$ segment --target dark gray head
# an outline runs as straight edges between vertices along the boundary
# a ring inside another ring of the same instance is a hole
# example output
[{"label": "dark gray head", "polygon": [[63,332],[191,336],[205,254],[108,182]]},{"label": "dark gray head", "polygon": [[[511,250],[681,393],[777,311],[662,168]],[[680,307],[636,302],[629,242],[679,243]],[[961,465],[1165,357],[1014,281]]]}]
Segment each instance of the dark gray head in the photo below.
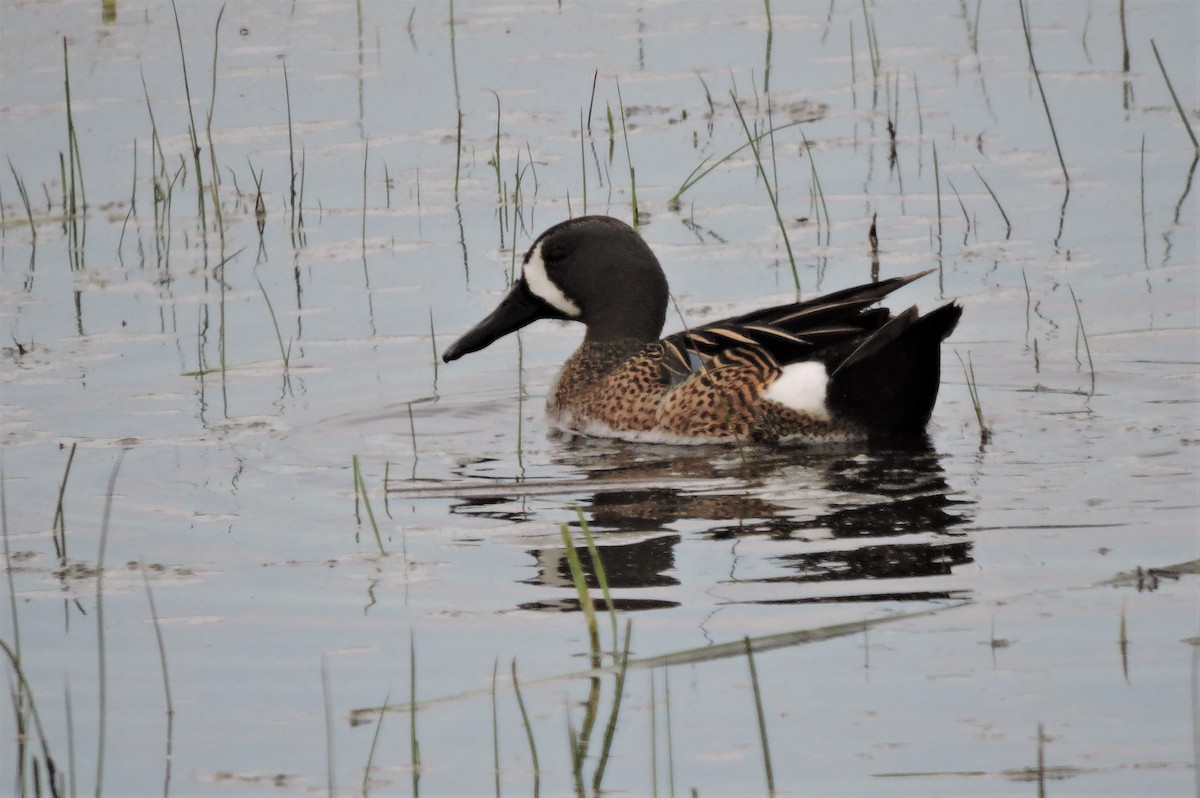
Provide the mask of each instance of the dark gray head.
[{"label": "dark gray head", "polygon": [[442,359],[447,362],[485,347],[501,337],[542,318],[577,320],[587,325],[586,340],[595,342],[622,339],[653,341],[660,336],[665,319],[668,297],[667,281],[654,254],[635,230],[617,219],[604,216],[586,216],[565,221],[544,231],[525,254],[521,277],[491,314],[445,350]]}]

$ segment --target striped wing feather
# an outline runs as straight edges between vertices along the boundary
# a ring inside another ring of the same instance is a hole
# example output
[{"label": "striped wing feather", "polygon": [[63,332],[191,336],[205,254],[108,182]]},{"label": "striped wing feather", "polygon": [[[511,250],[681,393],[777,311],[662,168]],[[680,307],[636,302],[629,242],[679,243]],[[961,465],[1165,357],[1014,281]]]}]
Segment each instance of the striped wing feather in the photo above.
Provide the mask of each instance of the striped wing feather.
[{"label": "striped wing feather", "polygon": [[893,317],[886,308],[870,308],[893,291],[930,272],[921,273],[842,290],[816,299],[766,308],[675,333],[662,340],[662,364],[671,383],[678,384],[692,374],[709,367],[721,352],[734,348],[757,348],[765,351],[780,365],[807,360],[821,360],[831,372],[858,353],[875,332],[885,327]]}]

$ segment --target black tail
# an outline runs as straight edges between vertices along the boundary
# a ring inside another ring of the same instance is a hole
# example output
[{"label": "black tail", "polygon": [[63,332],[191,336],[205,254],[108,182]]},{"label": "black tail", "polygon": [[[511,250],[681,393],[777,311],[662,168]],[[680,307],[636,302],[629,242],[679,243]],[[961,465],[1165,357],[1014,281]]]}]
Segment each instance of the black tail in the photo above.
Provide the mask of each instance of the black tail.
[{"label": "black tail", "polygon": [[955,329],[963,309],[952,302],[921,317],[913,307],[899,314],[878,329],[833,369],[827,399],[830,409],[836,414],[853,420],[880,434],[903,434],[922,431],[930,417],[937,397],[940,380],[940,350],[942,341]]}]

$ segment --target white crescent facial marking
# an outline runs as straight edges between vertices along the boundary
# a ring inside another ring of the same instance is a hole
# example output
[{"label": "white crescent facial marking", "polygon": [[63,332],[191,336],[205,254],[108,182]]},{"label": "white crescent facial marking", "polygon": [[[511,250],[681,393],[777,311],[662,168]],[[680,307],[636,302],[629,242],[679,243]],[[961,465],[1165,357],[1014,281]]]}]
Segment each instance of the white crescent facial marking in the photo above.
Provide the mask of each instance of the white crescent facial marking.
[{"label": "white crescent facial marking", "polygon": [[826,391],[829,379],[825,365],[818,361],[804,361],[784,366],[781,375],[769,385],[762,395],[762,398],[774,401],[820,420],[828,420],[830,416],[826,404]]},{"label": "white crescent facial marking", "polygon": [[562,290],[549,278],[542,255],[542,243],[538,242],[523,267],[523,276],[531,292],[561,312],[573,318],[578,318],[581,314],[579,306],[564,294]]}]

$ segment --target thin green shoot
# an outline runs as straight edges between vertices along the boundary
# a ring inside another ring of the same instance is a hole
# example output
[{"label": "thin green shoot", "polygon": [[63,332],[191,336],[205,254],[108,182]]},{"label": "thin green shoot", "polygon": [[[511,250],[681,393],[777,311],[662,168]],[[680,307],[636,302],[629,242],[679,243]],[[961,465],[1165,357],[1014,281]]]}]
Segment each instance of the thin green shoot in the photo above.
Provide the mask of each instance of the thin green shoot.
[{"label": "thin green shoot", "polygon": [[[37,732],[46,768],[51,778],[51,795],[59,795],[59,782],[55,775],[60,772],[51,753],[34,697],[35,693],[29,683],[21,665],[20,657],[4,640],[0,638],[0,649],[6,656],[18,683],[18,694],[25,697],[29,713],[33,720],[33,725]],[[24,759],[18,763],[19,770],[24,771]],[[24,740],[24,729],[19,729]],[[24,786],[23,776],[19,783]]]},{"label": "thin green shoot", "polygon": [[327,792],[328,798],[334,798],[336,781],[334,764],[335,760],[335,739],[333,727],[333,715],[330,679],[326,652],[321,653],[320,672],[324,713],[325,738],[326,746],[326,766]]},{"label": "thin green shoot", "polygon": [[295,164],[294,146],[293,120],[290,93],[290,84],[287,67],[286,60],[282,63],[285,93],[285,102],[288,131],[289,185],[290,230],[294,247],[296,245],[297,219],[297,172]]},{"label": "thin green shoot", "polygon": [[581,508],[577,506],[576,511],[586,543],[595,576],[601,589],[610,618],[613,638],[613,651],[614,663],[616,660],[618,641],[618,624],[615,606],[609,588],[604,566],[589,526]]},{"label": "thin green shoot", "polygon": [[631,619],[627,617],[626,622],[623,652],[617,664],[619,668],[615,677],[613,698],[611,707],[595,769],[593,773],[592,786],[593,795],[600,795],[602,791],[601,786],[615,733],[623,696],[631,638]]},{"label": "thin green shoot", "polygon": [[1122,662],[1123,675],[1126,682],[1129,683],[1129,668],[1128,655],[1129,641],[1127,627],[1127,619],[1126,614],[1127,608],[1125,599],[1123,600],[1121,606],[1119,621],[1118,645]]},{"label": "thin green shoot", "polygon": [[1036,773],[1037,781],[1037,794],[1038,798],[1045,798],[1046,794],[1045,783],[1046,776],[1045,761],[1045,745],[1046,739],[1043,725],[1040,721],[1037,726],[1037,769]]},{"label": "thin green shoot", "polygon": [[760,740],[762,748],[765,775],[768,795],[772,797],[775,793],[774,778],[763,706],[756,668],[754,660],[750,636],[745,636],[744,641],[745,653],[747,658],[755,703]]},{"label": "thin green shoot", "polygon": [[783,239],[790,264],[796,292],[798,297],[800,293],[800,283],[797,268],[787,232],[776,198],[762,161],[756,139],[751,133],[740,107],[736,94],[731,91],[731,97],[755,160],[759,173],[763,180]]},{"label": "thin green shoot", "polygon": [[1068,191],[1070,187],[1070,178],[1061,149],[1047,99],[1038,69],[1035,62],[1032,45],[1032,38],[1024,0],[1018,0],[1024,34],[1027,46],[1030,67],[1034,75],[1040,94],[1063,175]]},{"label": "thin green shoot", "polygon": [[66,486],[77,447],[77,443],[73,441],[60,485],[54,519],[52,524],[56,554],[64,568],[67,561],[67,548],[65,518],[64,501]]},{"label": "thin green shoot", "polygon": [[211,174],[210,191],[220,239],[224,247],[225,235],[222,211],[219,198],[219,191],[220,180],[216,154],[212,134],[212,123],[215,106],[220,25],[224,14],[225,3],[219,11],[214,28],[213,56],[212,61],[210,101],[206,121],[206,135],[210,159]]},{"label": "thin green shoot", "polygon": [[[494,148],[491,164],[493,166],[496,180],[497,196],[498,201],[503,197],[500,144],[501,138],[501,102],[498,93],[493,90],[488,90],[493,94],[496,104],[496,122]],[[503,237],[504,214],[500,214],[501,224],[501,236]]]},{"label": "thin green shoot", "polygon": [[1143,260],[1144,268],[1149,268],[1148,255],[1148,239],[1146,205],[1145,186],[1145,135],[1143,134],[1141,141],[1139,167],[1139,173],[1140,183],[1139,190],[1143,253]]},{"label": "thin green shoot", "polygon": [[362,178],[362,202],[361,225],[360,235],[361,241],[361,250],[364,260],[366,256],[366,227],[367,205],[368,175],[369,145],[369,139],[364,140],[364,148]]},{"label": "thin green shoot", "polygon": [[[1090,388],[1088,396],[1089,398],[1095,395],[1095,370],[1092,356],[1078,301],[1072,287],[1068,284],[1068,288],[1073,302],[1077,317],[1078,325],[1078,333],[1076,341],[1076,348],[1078,351],[1078,342],[1080,337],[1082,338],[1088,362],[1090,379]],[[1076,358],[1078,362],[1077,354]]]},{"label": "thin green shoot", "polygon": [[192,104],[182,33],[175,0],[171,0],[181,61],[186,103],[189,117],[189,134],[196,177],[198,196],[198,206],[202,231],[207,229],[205,205],[205,191],[200,158],[201,149],[199,145]]},{"label": "thin green shoot", "polygon": [[939,253],[941,249],[943,238],[942,215],[940,184],[940,177],[939,164],[936,146],[936,140],[932,144],[935,186],[936,206]]},{"label": "thin green shoot", "polygon": [[410,706],[414,707],[410,714],[410,759],[413,797],[418,795],[421,770],[421,759],[417,728],[417,687],[415,637],[410,629]]},{"label": "thin green shoot", "polygon": [[160,624],[149,579],[144,561],[140,561],[140,569],[143,579],[154,629],[159,656],[163,682],[167,718],[164,787],[163,792],[165,797],[169,795],[171,778],[173,755],[173,732],[175,711],[171,692],[165,647]]},{"label": "thin green shoot", "polygon": [[31,204],[24,181],[18,174],[10,158],[7,158],[9,166],[25,209],[31,233],[32,241],[35,247],[37,242],[37,233],[32,211]]},{"label": "thin green shoot", "polygon": [[264,299],[270,315],[280,351],[283,365],[283,380],[285,389],[290,388],[289,362],[291,347],[291,340],[285,347],[275,311],[264,286],[261,281],[256,275],[256,281]]},{"label": "thin green shoot", "polygon": [[[595,97],[596,89],[598,81],[598,69],[594,69],[593,80],[589,100],[586,129],[591,136],[591,123]],[[611,111],[609,114],[610,130],[611,132]]]},{"label": "thin green shoot", "polygon": [[675,193],[668,201],[669,207],[676,210],[680,209],[682,195],[693,187],[710,173],[723,164],[729,161],[744,149],[754,146],[763,139],[771,136],[776,132],[804,124],[807,120],[788,122],[771,128],[758,134],[753,137],[753,144],[750,140],[740,145],[720,158],[714,159],[710,156],[702,160],[685,179]]},{"label": "thin green shoot", "polygon": [[804,148],[808,158],[811,174],[824,219],[826,235],[826,245],[829,245],[832,225],[821,182],[815,166],[815,160],[814,151],[804,132],[803,126],[799,130]]},{"label": "thin green shoot", "polygon": [[975,172],[993,200],[1006,224],[1006,234],[1005,239],[1007,240],[1011,237],[1012,227],[1011,222],[997,196],[988,183],[976,167],[972,164],[972,168]]},{"label": "thin green shoot", "polygon": [[96,742],[96,756],[95,797],[100,798],[103,794],[103,782],[106,740],[107,712],[107,671],[103,593],[104,562],[116,480],[127,449],[123,447],[118,453],[109,477],[102,519],[96,566],[96,617],[98,672],[98,730]]},{"label": "thin green shoot", "polygon": [[531,724],[521,691],[517,674],[516,658],[514,657],[511,663],[511,673],[513,689],[521,716],[530,751],[533,771],[533,794],[536,798],[540,792],[540,770],[536,744]]},{"label": "thin green shoot", "polygon": [[[432,310],[432,306],[429,306],[429,322],[433,372],[433,394],[437,396],[437,388],[439,361],[437,352],[436,337]],[[415,453],[415,436],[414,438],[414,455]],[[411,404],[410,406],[410,417],[411,415]]]},{"label": "thin green shoot", "polygon": [[494,785],[496,798],[500,798],[501,793],[500,776],[501,772],[500,765],[500,744],[498,724],[498,710],[496,689],[498,672],[498,658],[494,658],[493,669],[491,684],[492,739],[493,745],[493,763]]},{"label": "thin green shoot", "polygon": [[978,386],[969,354],[965,363],[958,351],[954,352],[958,358],[963,369],[965,379],[979,428],[981,446],[985,445],[990,441],[992,433],[990,427],[986,422],[982,410]]},{"label": "thin green shoot", "polygon": [[617,80],[616,84],[624,144],[630,176],[630,183],[632,214],[632,226],[637,230],[640,226],[640,220],[636,188],[636,175],[632,160],[629,144],[624,107],[619,80]]},{"label": "thin green shoot", "polygon": [[360,496],[367,513],[380,554],[387,555],[382,541],[379,528],[369,498],[362,475],[357,454],[352,457],[353,478],[355,485],[357,508],[357,500]]},{"label": "thin green shoot", "polygon": [[1178,113],[1192,142],[1194,150],[1200,151],[1200,143],[1192,127],[1189,119],[1182,106],[1164,65],[1155,42],[1151,39],[1152,49]]},{"label": "thin green shoot", "polygon": [[582,192],[582,211],[583,215],[587,215],[587,174],[584,135],[584,122],[582,108],[580,114],[580,146],[581,168]]},{"label": "thin green shoot", "polygon": [[[362,792],[364,797],[369,794],[370,781],[374,758],[382,726],[383,718],[385,713],[380,713],[376,724],[368,754],[367,762],[364,768],[362,784]],[[387,705],[390,698],[390,688],[385,695],[383,705]]]},{"label": "thin green shoot", "polygon": [[567,524],[563,523],[560,527],[561,535],[570,572],[585,619],[589,638],[592,664],[593,668],[600,668],[600,647],[597,623],[594,607],[579,557],[568,529]]},{"label": "thin green shoot", "polygon": [[14,667],[19,670],[21,649],[18,605],[15,596],[15,590],[7,518],[6,481],[3,458],[0,458],[0,534],[2,534],[5,563],[5,571],[9,595],[10,613],[13,632],[13,646],[16,652],[13,657]]},{"label": "thin green shoot", "polygon": [[453,0],[449,0],[449,26],[451,61],[453,85],[456,104],[456,148],[455,171],[453,190],[456,205],[458,204],[462,159],[463,143],[463,117],[457,67],[456,42],[456,27]]},{"label": "thin green shoot", "polygon": [[964,235],[964,246],[971,227],[971,220],[959,193],[950,178],[948,176],[947,181],[949,186],[950,186],[964,216],[966,228]]}]

